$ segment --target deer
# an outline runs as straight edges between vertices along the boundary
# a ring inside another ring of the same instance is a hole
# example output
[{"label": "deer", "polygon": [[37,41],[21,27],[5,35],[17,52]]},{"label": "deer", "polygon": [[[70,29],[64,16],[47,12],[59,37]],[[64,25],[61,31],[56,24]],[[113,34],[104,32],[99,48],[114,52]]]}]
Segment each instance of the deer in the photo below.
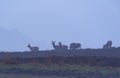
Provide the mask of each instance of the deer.
[{"label": "deer", "polygon": [[72,43],[71,42],[70,47],[71,50],[75,50],[80,48],[81,50],[81,44],[79,43]]},{"label": "deer", "polygon": [[68,46],[66,45],[64,45],[60,42],[58,43],[62,50],[68,50]]},{"label": "deer", "polygon": [[111,48],[112,46],[112,41],[110,40],[108,41],[107,42],[104,46],[103,44],[103,49],[107,48]]},{"label": "deer", "polygon": [[39,51],[39,47],[35,46],[31,46],[29,43],[27,47],[33,52]]},{"label": "deer", "polygon": [[55,41],[52,41],[52,45],[55,50],[60,50],[62,48],[60,46],[55,44]]}]

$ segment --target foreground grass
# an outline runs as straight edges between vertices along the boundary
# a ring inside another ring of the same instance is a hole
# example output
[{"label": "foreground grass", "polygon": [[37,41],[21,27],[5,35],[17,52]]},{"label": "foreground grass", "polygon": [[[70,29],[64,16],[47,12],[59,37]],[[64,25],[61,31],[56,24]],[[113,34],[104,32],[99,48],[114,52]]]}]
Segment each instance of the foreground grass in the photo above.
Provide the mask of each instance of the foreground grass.
[{"label": "foreground grass", "polygon": [[[19,74],[0,74],[0,78],[70,78],[68,77],[64,77],[52,76],[44,76],[32,75]],[[73,78],[72,76],[71,78]]]},{"label": "foreground grass", "polygon": [[36,71],[40,70],[53,71],[71,71],[79,73],[80,71],[80,73],[91,72],[96,72],[97,71],[103,74],[108,74],[116,72],[120,73],[120,68],[105,67],[100,67],[96,66],[98,67],[95,66],[91,67],[93,66],[89,66],[85,65],[87,66],[75,65],[62,65],[62,66],[55,64],[50,65],[36,64],[32,64],[28,63],[30,64],[0,64],[0,70],[6,70],[15,69],[28,70],[32,70]]},{"label": "foreground grass", "polygon": [[0,78],[120,78],[120,68],[104,67],[93,66],[89,66],[85,65],[87,66],[75,65],[63,65],[53,64],[49,65],[39,64],[27,63],[25,64],[0,64]]}]

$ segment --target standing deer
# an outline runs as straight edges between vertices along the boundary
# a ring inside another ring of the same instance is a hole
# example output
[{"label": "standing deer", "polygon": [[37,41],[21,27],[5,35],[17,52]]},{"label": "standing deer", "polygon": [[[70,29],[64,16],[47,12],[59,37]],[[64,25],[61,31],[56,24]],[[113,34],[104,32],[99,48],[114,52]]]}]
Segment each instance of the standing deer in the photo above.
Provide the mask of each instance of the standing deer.
[{"label": "standing deer", "polygon": [[55,50],[61,50],[61,47],[60,46],[55,44],[55,41],[52,41],[52,45]]},{"label": "standing deer", "polygon": [[71,43],[70,46],[71,51],[72,50],[79,49],[80,48],[81,50],[81,44],[79,43]]},{"label": "standing deer", "polygon": [[103,45],[104,50],[106,48],[111,48],[112,46],[112,41],[110,40],[108,41],[107,42],[105,45]]},{"label": "standing deer", "polygon": [[35,46],[31,47],[31,45],[29,43],[27,47],[33,52],[35,51],[39,51],[39,47]]},{"label": "standing deer", "polygon": [[68,50],[68,46],[66,45],[64,45],[60,42],[58,43],[62,50]]}]

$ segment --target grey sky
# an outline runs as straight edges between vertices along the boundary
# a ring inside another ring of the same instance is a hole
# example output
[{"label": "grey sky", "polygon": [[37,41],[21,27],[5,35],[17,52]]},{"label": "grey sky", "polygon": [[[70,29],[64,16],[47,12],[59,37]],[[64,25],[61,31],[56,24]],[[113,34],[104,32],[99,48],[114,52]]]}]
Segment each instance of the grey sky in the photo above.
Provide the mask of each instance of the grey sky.
[{"label": "grey sky", "polygon": [[[9,39],[1,40],[1,42],[5,42],[6,47],[0,48],[0,50],[26,50],[27,46],[26,48],[27,43],[31,43],[33,45],[37,45],[42,49],[52,49],[51,42],[51,40],[54,40],[63,42],[63,44],[67,44],[68,45],[72,42],[79,42],[81,43],[83,48],[101,48],[104,43],[108,40],[112,40],[114,46],[120,46],[120,39],[119,35],[120,31],[119,32],[120,26],[120,0],[0,0],[0,25],[1,29],[5,29],[9,31],[14,30],[16,30],[15,31],[10,33],[14,33],[19,32],[19,34],[24,35],[19,37],[24,39],[18,40],[18,43],[14,42],[20,46],[15,46],[11,44],[6,44],[11,41]],[[0,43],[0,47],[4,46]],[[5,35],[7,34],[2,34],[1,37]],[[21,41],[25,44],[20,44],[21,42]],[[8,37],[10,37],[8,32]],[[8,45],[12,45],[13,46],[8,46]],[[5,40],[7,40],[7,43],[6,42]]]}]

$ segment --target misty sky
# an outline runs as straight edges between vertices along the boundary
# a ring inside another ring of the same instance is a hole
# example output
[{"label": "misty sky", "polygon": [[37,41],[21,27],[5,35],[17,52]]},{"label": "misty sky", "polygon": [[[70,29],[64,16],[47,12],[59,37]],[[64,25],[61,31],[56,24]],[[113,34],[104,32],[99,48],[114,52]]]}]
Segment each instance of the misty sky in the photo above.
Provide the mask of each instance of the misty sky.
[{"label": "misty sky", "polygon": [[60,41],[64,44],[68,45],[72,42],[79,42],[82,44],[82,48],[100,48],[107,42],[105,41],[112,40],[113,42],[113,46],[119,47],[120,45],[120,0],[0,0],[0,51],[19,51],[30,50],[26,47],[29,42],[30,44],[34,46],[39,46],[40,49],[52,49],[51,41],[54,40],[57,42]]}]

